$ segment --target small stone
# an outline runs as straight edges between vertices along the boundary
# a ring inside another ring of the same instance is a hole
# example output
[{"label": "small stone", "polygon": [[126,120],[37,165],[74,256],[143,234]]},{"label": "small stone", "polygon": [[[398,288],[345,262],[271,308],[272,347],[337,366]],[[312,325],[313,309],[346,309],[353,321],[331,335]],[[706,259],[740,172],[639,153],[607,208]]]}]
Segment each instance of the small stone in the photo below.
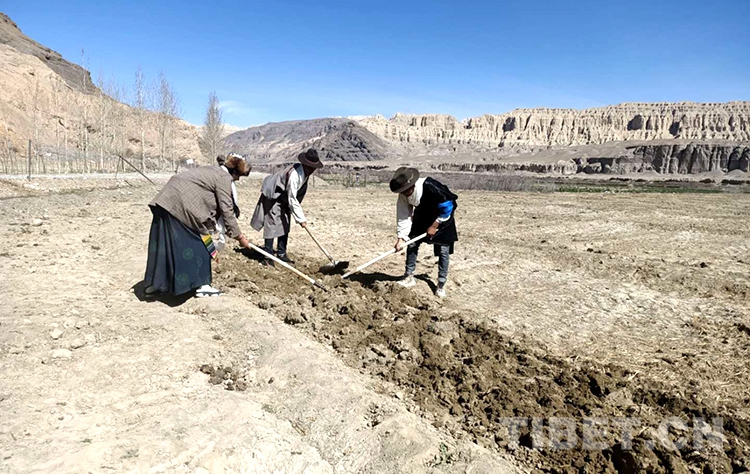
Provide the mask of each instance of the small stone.
[{"label": "small stone", "polygon": [[223,377],[220,377],[216,375],[218,374],[213,373],[209,379],[209,383],[216,385],[223,383]]},{"label": "small stone", "polygon": [[33,226],[37,227],[42,225],[43,224],[43,220],[41,219],[34,219],[31,224]]},{"label": "small stone", "polygon": [[203,364],[200,368],[200,371],[205,374],[209,374],[209,375],[213,373],[213,367],[207,364]]},{"label": "small stone", "polygon": [[87,334],[84,336],[84,340],[88,343],[90,343],[92,344],[96,343],[96,336],[93,334]]},{"label": "small stone", "polygon": [[214,336],[213,334],[213,339],[219,341],[221,341],[223,339],[221,335],[217,334],[215,334]]},{"label": "small stone", "polygon": [[72,357],[72,353],[70,350],[64,349],[56,349],[50,352],[50,357],[53,359],[69,359]]},{"label": "small stone", "polygon": [[268,384],[270,384],[274,383],[275,379],[272,377],[268,380]]},{"label": "small stone", "polygon": [[243,381],[237,381],[235,385],[236,390],[239,391],[245,391],[247,388],[247,384]]},{"label": "small stone", "polygon": [[56,329],[50,332],[50,337],[55,340],[57,340],[61,338],[63,334],[63,331],[59,329]]},{"label": "small stone", "polygon": [[77,329],[81,329],[89,324],[87,323],[89,322],[82,320],[75,322],[75,328]]},{"label": "small stone", "polygon": [[78,349],[84,347],[87,343],[86,341],[80,338],[75,338],[69,345],[70,349]]}]

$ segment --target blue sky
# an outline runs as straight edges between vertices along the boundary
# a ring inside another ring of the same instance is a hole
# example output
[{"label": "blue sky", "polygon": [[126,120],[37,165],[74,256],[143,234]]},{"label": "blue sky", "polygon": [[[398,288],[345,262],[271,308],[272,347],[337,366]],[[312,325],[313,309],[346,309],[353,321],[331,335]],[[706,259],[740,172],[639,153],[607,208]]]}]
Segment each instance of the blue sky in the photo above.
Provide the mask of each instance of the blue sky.
[{"label": "blue sky", "polygon": [[131,87],[139,64],[151,81],[163,70],[180,97],[184,119],[201,124],[210,91],[215,91],[223,105],[225,122],[242,127],[272,121],[365,114],[446,113],[460,118],[504,112],[521,107],[563,107],[584,108],[626,102],[750,100],[750,0],[693,0],[461,1],[232,1],[78,1],[0,0],[0,10],[10,16],[29,37],[61,53],[67,59],[80,64],[82,48],[93,77],[101,73]]}]

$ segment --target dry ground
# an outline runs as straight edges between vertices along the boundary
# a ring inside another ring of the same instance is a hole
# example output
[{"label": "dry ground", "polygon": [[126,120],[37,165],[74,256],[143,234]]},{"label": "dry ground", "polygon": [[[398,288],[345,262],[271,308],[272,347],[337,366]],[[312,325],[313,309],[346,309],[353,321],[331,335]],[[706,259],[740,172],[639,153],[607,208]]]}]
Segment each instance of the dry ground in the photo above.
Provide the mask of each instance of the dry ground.
[{"label": "dry ground", "polygon": [[[723,415],[730,424],[725,453],[662,455],[653,462],[653,471],[705,468],[708,473],[746,470],[750,395],[750,196],[681,194],[553,194],[461,192],[457,214],[460,240],[452,260],[447,299],[440,302],[430,292],[437,271],[429,247],[423,247],[418,273],[425,273],[412,293],[393,289],[390,280],[402,272],[402,257],[384,260],[347,284],[334,275],[323,278],[332,291],[325,295],[280,270],[261,268],[251,259],[227,249],[215,269],[217,282],[229,293],[222,298],[187,301],[179,305],[140,302],[130,289],[143,277],[150,215],[146,205],[158,189],[130,178],[102,189],[55,192],[55,185],[41,181],[44,194],[5,183],[0,184],[0,262],[3,309],[0,313],[0,472],[286,472],[521,472],[532,469],[555,472],[647,471],[646,461],[590,456],[556,456],[521,448],[511,451],[491,433],[493,419],[473,410],[488,406],[484,398],[476,399],[478,385],[464,387],[448,354],[513,354],[497,366],[468,363],[476,380],[492,372],[497,381],[510,363],[523,378],[522,393],[533,393],[528,384],[546,388],[554,411],[542,410],[537,416],[587,411],[613,416],[636,408],[657,415],[698,413]],[[319,184],[310,191],[304,207],[318,236],[335,256],[357,265],[390,248],[394,239],[394,198],[385,188],[343,189]],[[290,239],[290,252],[307,270],[325,262],[309,238],[296,227]],[[244,392],[223,390],[198,369],[202,365],[230,366],[248,386]],[[565,393],[581,383],[564,381],[566,375],[608,381],[572,411]],[[497,398],[489,405],[504,415],[538,414],[511,393]],[[245,231],[260,182],[251,179],[240,186]],[[418,342],[415,357],[400,357],[395,338],[408,335]],[[626,397],[615,404],[607,395]],[[273,294],[281,304],[263,299]]]}]

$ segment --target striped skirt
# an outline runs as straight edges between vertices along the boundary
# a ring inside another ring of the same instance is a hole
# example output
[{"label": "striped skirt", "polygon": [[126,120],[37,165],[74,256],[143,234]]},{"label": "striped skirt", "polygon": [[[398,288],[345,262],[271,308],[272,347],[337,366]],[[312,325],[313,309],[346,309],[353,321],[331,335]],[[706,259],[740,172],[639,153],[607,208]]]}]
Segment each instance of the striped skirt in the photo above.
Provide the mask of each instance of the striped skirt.
[{"label": "striped skirt", "polygon": [[149,239],[147,268],[144,279],[146,286],[151,286],[156,290],[174,295],[181,295],[206,284],[210,285],[212,280],[211,267],[211,256],[216,254],[210,236],[204,236],[187,227],[160,206],[150,206],[153,216]]}]

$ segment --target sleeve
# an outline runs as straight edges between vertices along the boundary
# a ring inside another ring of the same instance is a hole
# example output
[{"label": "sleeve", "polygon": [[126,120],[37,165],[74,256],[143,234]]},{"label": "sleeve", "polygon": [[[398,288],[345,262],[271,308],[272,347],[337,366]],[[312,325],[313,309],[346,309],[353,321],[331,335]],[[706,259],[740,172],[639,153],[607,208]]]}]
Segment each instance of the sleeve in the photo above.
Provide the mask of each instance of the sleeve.
[{"label": "sleeve", "polygon": [[221,180],[220,179],[216,186],[215,193],[217,203],[219,208],[219,212],[224,220],[227,235],[231,238],[235,239],[241,235],[241,232],[236,218],[234,212],[234,206],[231,191],[231,186]]},{"label": "sleeve", "polygon": [[287,185],[288,203],[292,215],[297,223],[302,223],[307,221],[300,203],[296,197],[300,187],[300,177],[296,167],[295,167],[290,174]]},{"label": "sleeve", "polygon": [[408,240],[412,225],[412,219],[413,207],[408,202],[406,196],[400,193],[397,202],[397,237],[403,240]]},{"label": "sleeve", "polygon": [[444,222],[450,219],[452,213],[454,208],[454,204],[453,201],[446,201],[438,205],[438,216],[437,221],[440,223]]}]

